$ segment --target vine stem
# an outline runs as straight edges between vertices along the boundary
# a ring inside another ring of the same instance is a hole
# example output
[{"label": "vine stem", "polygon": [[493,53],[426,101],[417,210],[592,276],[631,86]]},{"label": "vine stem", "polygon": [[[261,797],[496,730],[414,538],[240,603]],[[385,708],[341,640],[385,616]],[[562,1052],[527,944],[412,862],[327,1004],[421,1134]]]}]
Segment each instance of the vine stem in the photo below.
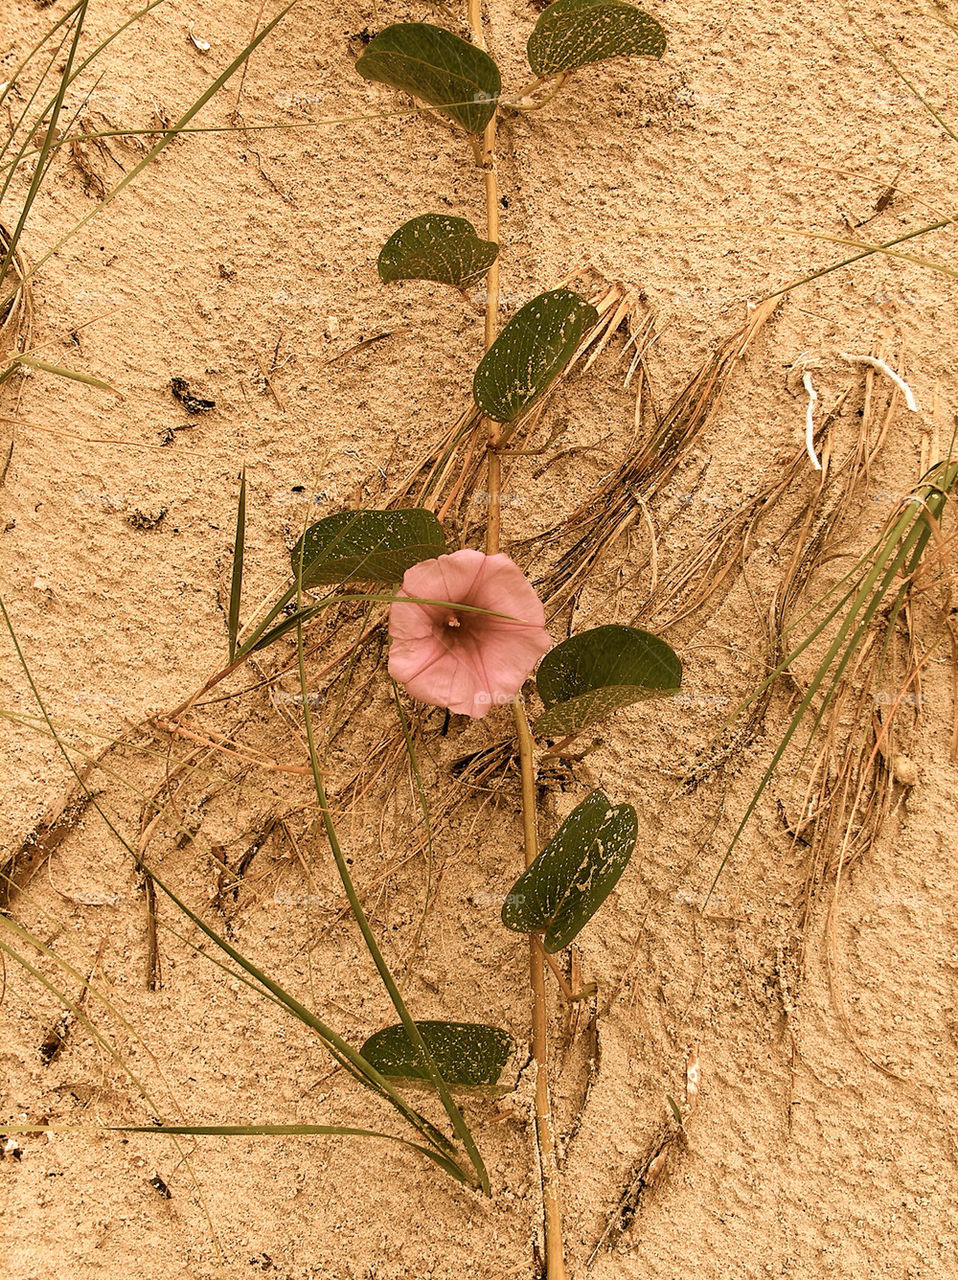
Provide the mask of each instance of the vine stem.
[{"label": "vine stem", "polygon": [[[545,978],[545,955],[542,939],[534,932],[530,937],[529,965],[533,1002],[532,1048],[536,1067],[535,1090],[535,1120],[542,1188],[546,1257],[545,1280],[565,1280],[566,1276],[555,1151],[555,1138],[548,1079],[548,1027]],[[522,807],[525,861],[527,867],[539,856],[533,740],[520,692],[513,704],[519,750],[522,791]]]},{"label": "vine stem", "polygon": [[[487,423],[488,520],[486,534],[486,554],[494,554],[499,551],[501,504],[501,459],[498,450],[500,442],[500,425],[491,421]],[[493,115],[484,132],[481,155],[485,194],[487,239],[500,244],[498,187],[495,154],[497,115]],[[487,352],[495,341],[498,329],[499,295],[499,265],[498,256],[487,273],[486,284],[484,343]]]},{"label": "vine stem", "polygon": [[[529,972],[533,1001],[533,1052],[536,1065],[535,1122],[542,1188],[547,1280],[566,1280],[553,1124],[548,1079],[548,1026],[545,977],[545,955],[541,939],[534,933],[530,936]],[[521,769],[524,851],[526,867],[538,856],[537,810],[533,740],[520,692],[513,705]],[[488,518],[485,545],[487,555],[500,552],[501,475],[500,425],[488,420],[486,449],[488,496]],[[477,158],[482,168],[485,194],[487,239],[500,244],[498,186],[495,155],[497,112],[486,125]],[[486,276],[484,343],[487,352],[497,337],[499,305],[499,267],[498,256]],[[486,48],[481,23],[481,0],[468,0],[468,22],[475,45]]]}]

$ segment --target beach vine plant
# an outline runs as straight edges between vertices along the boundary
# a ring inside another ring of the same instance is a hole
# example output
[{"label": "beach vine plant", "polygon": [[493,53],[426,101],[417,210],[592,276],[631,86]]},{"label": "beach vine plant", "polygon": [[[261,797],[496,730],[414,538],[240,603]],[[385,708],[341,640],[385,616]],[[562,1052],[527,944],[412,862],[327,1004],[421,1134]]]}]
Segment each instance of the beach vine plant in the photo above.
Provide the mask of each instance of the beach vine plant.
[{"label": "beach vine plant", "polygon": [[[290,554],[291,582],[260,619],[241,626],[247,490],[241,481],[229,606],[227,662],[165,721],[184,716],[204,693],[276,641],[294,634],[306,733],[318,813],[356,921],[399,1019],[356,1048],[193,911],[156,873],[91,794],[90,800],[147,877],[225,958],[221,965],[311,1029],[345,1072],[395,1109],[411,1137],[338,1125],[147,1125],[142,1132],[177,1134],[325,1134],[404,1142],[458,1181],[489,1192],[490,1184],[478,1147],[453,1095],[458,1089],[495,1089],[515,1046],[499,1026],[413,1019],[356,894],[331,809],[308,689],[304,635],[310,621],[341,602],[390,607],[390,673],[411,698],[472,718],[512,711],[521,775],[524,867],[503,904],[502,925],[529,938],[537,1131],[545,1215],[546,1273],[553,1280],[565,1274],[549,1090],[547,979],[553,956],[571,943],[612,891],[637,842],[637,812],[596,789],[581,802],[540,849],[536,787],[537,738],[554,756],[583,731],[624,706],[679,688],[682,667],[673,651],[654,635],[626,626],[600,626],[552,646],[541,605],[524,575],[501,551],[502,457],[521,455],[522,432],[573,358],[597,313],[570,289],[554,289],[529,300],[499,332],[499,210],[495,131],[503,113],[539,111],[590,63],[621,56],[661,57],[666,39],[656,20],[623,0],[553,0],[536,22],[526,50],[532,79],[511,95],[503,91],[501,74],[486,50],[479,1],[468,0],[468,37],[429,23],[396,23],[374,37],[356,64],[363,78],[407,94],[456,129],[485,186],[486,224],[481,235],[467,218],[414,211],[380,249],[377,268],[383,282],[430,280],[467,293],[484,283],[485,347],[473,380],[475,411],[485,425],[488,519],[484,548],[451,548],[440,521],[426,508],[337,513],[307,528]],[[804,718],[815,718],[814,696],[830,698],[874,619],[893,631],[957,480],[953,462],[930,471],[915,500],[897,513],[876,545],[839,585],[826,617],[767,677],[774,681],[833,622],[838,629],[759,787],[763,790]],[[14,320],[30,278],[64,242],[64,236],[32,268],[21,263],[19,241],[61,138],[57,118],[66,86],[85,64],[76,55],[88,0],[77,0],[54,30],[65,38],[66,76],[3,168],[2,199],[18,166],[34,164],[26,200],[7,232],[0,230],[0,384],[33,367],[106,387],[93,378],[41,362],[35,352],[14,345]],[[147,154],[68,235],[72,235],[143,170],[240,66],[292,5],[286,5],[175,124],[158,131]],[[47,982],[26,958],[25,948],[53,953],[5,916],[0,951],[49,988],[107,1052],[110,1047],[80,1005]],[[409,1082],[437,1092],[452,1133],[444,1132],[407,1099]],[[809,275],[786,289],[955,221],[950,217]],[[416,769],[408,720],[398,704],[405,744]],[[50,736],[60,739],[31,679]],[[542,706],[530,724],[526,692]],[[3,615],[25,670],[26,662],[4,608]],[[0,89],[1,103],[17,79]]]},{"label": "beach vine plant", "polygon": [[[544,1211],[545,1274],[561,1280],[565,1267],[549,1086],[547,971],[553,972],[565,997],[575,999],[552,956],[570,945],[612,891],[627,865],[639,835],[636,809],[593,789],[542,847],[538,830],[537,751],[559,754],[580,734],[623,707],[679,690],[681,661],[662,639],[634,627],[601,626],[552,644],[541,600],[518,566],[501,551],[502,457],[521,456],[522,433],[598,318],[594,306],[567,287],[550,290],[528,300],[499,331],[499,202],[496,168],[496,126],[501,113],[538,111],[589,64],[621,56],[662,57],[666,35],[652,16],[622,0],[554,0],[538,19],[526,46],[532,79],[510,96],[485,45],[479,0],[469,0],[466,34],[419,22],[393,24],[373,38],[355,65],[362,77],[407,94],[455,128],[482,178],[487,213],[483,236],[464,218],[424,211],[400,226],[381,249],[377,265],[382,282],[429,279],[465,292],[484,281],[484,351],[477,363],[472,389],[477,418],[485,430],[488,507],[484,546],[450,549],[441,521],[426,507],[339,512],[306,528],[290,553],[291,582],[258,621],[242,625],[247,485],[241,480],[229,605],[227,662],[166,720],[185,716],[200,696],[280,638],[295,636],[304,725],[318,814],[351,910],[399,1020],[355,1048],[205,921],[148,864],[93,795],[65,748],[60,747],[89,800],[150,882],[226,957],[225,967],[309,1027],[344,1071],[395,1109],[413,1133],[403,1141],[462,1183],[490,1193],[489,1176],[453,1091],[495,1088],[515,1047],[511,1034],[493,1024],[414,1020],[384,957],[353,882],[327,795],[323,760],[308,693],[304,628],[323,611],[344,602],[389,606],[389,676],[414,699],[469,718],[511,712],[521,779],[522,860],[501,912],[503,927],[528,937],[535,1078],[535,1124]],[[54,121],[70,76],[87,4],[82,0],[71,10],[69,63],[49,118],[42,116],[24,146],[39,142],[35,178],[18,222],[3,246],[4,305],[11,306],[23,281],[8,279],[16,248],[55,142]],[[334,1125],[196,1125],[154,1123],[129,1130],[176,1135],[306,1133],[397,1139],[389,1133]],[[108,196],[111,200],[191,118],[288,10],[288,4]],[[436,1091],[452,1133],[444,1132],[407,1099],[408,1083]],[[7,627],[52,738],[61,743],[2,604]],[[37,975],[19,951],[4,942],[4,953]],[[2,378],[31,358],[13,352]],[[414,760],[402,704],[398,705],[406,746]],[[534,697],[541,706],[530,720],[528,705]]]},{"label": "beach vine plant", "polygon": [[[569,364],[597,316],[595,307],[567,287],[531,297],[499,331],[499,200],[496,169],[496,124],[502,111],[537,111],[589,63],[623,55],[662,56],[666,36],[652,16],[621,0],[554,0],[539,18],[526,46],[533,79],[510,97],[504,93],[499,68],[485,48],[480,5],[469,0],[468,37],[429,23],[393,23],[372,39],[355,65],[361,76],[407,94],[454,126],[482,177],[487,212],[483,235],[464,217],[418,212],[391,234],[378,256],[381,281],[427,280],[465,292],[484,281],[484,350],[471,386],[476,412],[484,426],[488,503],[484,546],[450,550],[440,519],[427,508],[349,511],[327,516],[305,529],[291,552],[291,585],[245,636],[240,626],[247,492],[242,481],[229,608],[229,661],[200,691],[205,692],[254,653],[296,631],[302,706],[316,795],[329,843],[352,910],[401,1020],[364,1043],[360,1056],[383,1080],[424,1083],[438,1090],[473,1169],[468,1178],[489,1189],[479,1154],[448,1090],[495,1089],[515,1046],[508,1031],[481,1023],[416,1021],[409,1015],[363,912],[331,817],[308,693],[302,629],[327,607],[344,600],[389,604],[389,674],[413,699],[474,719],[510,710],[521,774],[522,870],[502,907],[503,927],[528,937],[535,1078],[535,1124],[543,1202],[546,1276],[561,1280],[565,1266],[550,1095],[546,973],[551,970],[571,998],[553,955],[568,947],[610,894],[628,864],[639,834],[636,810],[596,789],[577,806],[542,848],[538,828],[536,750],[561,751],[580,734],[622,707],[679,690],[682,663],[664,640],[627,625],[600,626],[552,645],[542,603],[518,566],[501,551],[502,457],[518,455],[523,427]],[[533,673],[540,710],[530,721],[525,684]]]}]

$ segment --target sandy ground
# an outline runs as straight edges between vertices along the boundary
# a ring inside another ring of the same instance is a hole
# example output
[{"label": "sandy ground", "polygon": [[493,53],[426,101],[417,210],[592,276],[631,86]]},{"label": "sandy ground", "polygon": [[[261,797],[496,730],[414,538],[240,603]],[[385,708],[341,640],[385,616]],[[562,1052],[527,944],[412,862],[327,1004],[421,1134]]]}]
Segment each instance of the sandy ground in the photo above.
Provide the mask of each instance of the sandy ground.
[{"label": "sandy ground", "polygon": [[[444,209],[482,222],[481,186],[454,135],[421,120],[394,119],[277,131],[202,134],[174,143],[132,189],[49,262],[35,285],[36,339],[48,358],[110,380],[123,400],[42,375],[22,387],[16,443],[0,502],[2,593],[50,713],[96,746],[194,689],[225,655],[224,598],[239,468],[249,476],[248,600],[274,592],[306,496],[318,512],[380,500],[460,411],[482,344],[482,321],[455,295],[423,285],[382,289],[374,258],[387,234],[415,212]],[[805,873],[778,815],[787,777],[768,792],[704,915],[699,903],[785,720],[785,698],[730,774],[675,799],[675,782],[747,685],[758,633],[754,600],[774,565],[774,525],[757,541],[746,578],[670,639],[685,660],[689,698],[621,712],[548,810],[554,823],[597,781],[641,812],[640,855],[579,945],[584,976],[598,984],[599,1020],[570,1046],[556,1009],[557,1109],[569,1261],[579,1277],[635,1169],[654,1148],[695,1047],[703,1070],[699,1106],[624,1236],[592,1265],[595,1278],[914,1277],[958,1275],[955,1159],[958,773],[947,754],[952,702],[943,655],[930,662],[923,724],[907,748],[919,771],[870,859],[845,880],[834,942],[847,1026],[827,983],[825,897],[812,915],[804,984],[794,992],[789,978]],[[34,881],[15,915],[77,970],[43,969],[73,997],[102,947],[91,1019],[149,1091],[149,1103],[93,1036],[79,1028],[48,1067],[37,1053],[59,1005],[8,961],[0,982],[0,1121],[70,1124],[83,1132],[19,1138],[22,1157],[0,1163],[0,1269],[8,1279],[273,1275],[289,1280],[532,1276],[538,1205],[526,1076],[512,1097],[467,1105],[494,1182],[490,1201],[456,1188],[398,1149],[321,1139],[205,1139],[178,1152],[167,1139],[107,1135],[100,1126],[182,1114],[199,1123],[369,1121],[370,1102],[344,1084],[303,1029],[201,958],[174,913],[162,907],[163,988],[146,992],[143,901],[128,857],[90,817]],[[662,331],[650,364],[665,403],[717,342],[743,323],[746,302],[845,255],[840,245],[771,231],[773,225],[846,238],[894,183],[899,193],[858,235],[884,241],[957,206],[957,147],[832,4],[654,4],[671,42],[662,64],[616,63],[588,71],[546,110],[501,129],[505,312],[585,263],[640,296]],[[958,412],[955,282],[908,261],[875,258],[792,292],[757,341],[675,496],[711,461],[705,480],[661,544],[663,563],[677,563],[715,516],[761,485],[802,438],[805,400],[785,372],[807,352],[826,403],[857,378],[839,356],[885,341],[907,372],[922,410],[899,415],[872,483],[846,529],[850,549],[862,551]],[[253,769],[241,774],[211,760],[202,806],[178,814],[197,834],[181,848],[168,833],[154,847],[163,875],[357,1043],[391,1016],[352,927],[335,916],[342,899],[326,849],[303,842],[310,875],[277,840],[263,846],[251,887],[217,912],[215,851],[240,851],[269,814],[309,806],[302,779]],[[528,1041],[523,945],[498,927],[496,904],[519,866],[519,829],[509,802],[491,811],[465,805],[442,836],[443,883],[405,987],[417,1015],[493,1019]],[[352,72],[357,33],[425,14],[421,6],[362,7],[304,0],[250,62],[240,107],[246,122],[302,123],[393,108],[394,98]],[[250,35],[255,4],[165,4],[104,55],[92,106],[112,126],[145,127],[191,102]],[[539,484],[520,471],[505,517],[507,538],[534,533],[585,498],[630,445],[634,408],[615,345],[550,408],[589,449],[554,465]],[[380,877],[417,815],[415,796],[403,790],[382,815],[373,797],[343,821],[356,876],[395,965],[405,960],[423,899],[421,858]],[[933,20],[945,5],[863,2],[854,11],[958,128],[958,34]],[[66,785],[66,768],[49,739],[5,720],[2,844],[14,847]],[[647,548],[640,527],[587,588],[578,625],[631,617],[642,595],[628,571]],[[59,165],[25,243],[33,258],[93,205],[79,171]],[[489,8],[488,45],[515,86],[535,9],[498,0]],[[334,784],[349,778],[393,717],[383,676],[369,710],[334,752]],[[301,762],[302,745],[264,697],[242,737],[279,760]],[[57,9],[4,0],[0,53],[27,49]],[[451,756],[506,733],[490,721],[440,736],[438,716],[426,721],[438,778]],[[167,744],[117,756],[117,775],[143,792],[161,779]],[[36,709],[8,642],[0,647],[4,710],[29,717]],[[168,389],[177,375],[217,402],[214,412],[191,419]],[[134,832],[137,794],[104,779],[103,805]],[[91,7],[91,30],[106,33],[132,9],[111,0]],[[109,184],[138,154],[117,142],[101,167]],[[914,242],[914,253],[948,260],[948,231]],[[228,123],[237,85],[207,108],[201,123]],[[236,722],[226,710],[204,722],[224,730]],[[166,513],[153,530],[129,521]]]}]

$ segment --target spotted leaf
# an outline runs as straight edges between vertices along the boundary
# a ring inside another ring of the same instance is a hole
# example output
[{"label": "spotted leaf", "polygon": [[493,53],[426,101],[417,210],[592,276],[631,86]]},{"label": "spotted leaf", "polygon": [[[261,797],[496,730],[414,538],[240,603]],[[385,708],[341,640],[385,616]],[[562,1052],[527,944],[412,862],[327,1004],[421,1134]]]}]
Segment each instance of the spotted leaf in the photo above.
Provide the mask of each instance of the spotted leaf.
[{"label": "spotted leaf", "polygon": [[504,925],[511,930],[525,933],[542,932],[544,949],[551,954],[567,946],[602,905],[626,868],[637,839],[637,815],[631,805],[612,806],[602,791],[596,790],[573,810],[551,840],[513,886],[501,912]]}]

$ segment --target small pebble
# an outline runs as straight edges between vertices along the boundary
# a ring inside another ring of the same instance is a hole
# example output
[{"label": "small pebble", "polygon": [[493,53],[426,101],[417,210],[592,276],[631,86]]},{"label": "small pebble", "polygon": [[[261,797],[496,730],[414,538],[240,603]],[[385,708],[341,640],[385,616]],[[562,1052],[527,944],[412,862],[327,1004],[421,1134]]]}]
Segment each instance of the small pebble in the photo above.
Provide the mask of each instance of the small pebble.
[{"label": "small pebble", "polygon": [[919,776],[918,767],[912,759],[902,754],[898,754],[893,758],[892,767],[892,773],[894,780],[904,787],[912,787],[917,783]]}]

